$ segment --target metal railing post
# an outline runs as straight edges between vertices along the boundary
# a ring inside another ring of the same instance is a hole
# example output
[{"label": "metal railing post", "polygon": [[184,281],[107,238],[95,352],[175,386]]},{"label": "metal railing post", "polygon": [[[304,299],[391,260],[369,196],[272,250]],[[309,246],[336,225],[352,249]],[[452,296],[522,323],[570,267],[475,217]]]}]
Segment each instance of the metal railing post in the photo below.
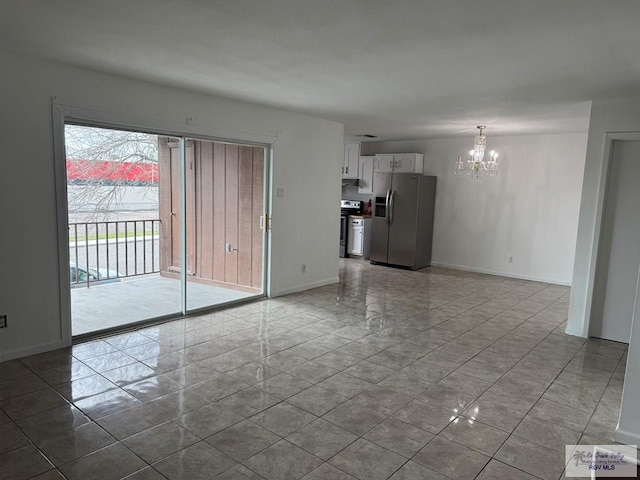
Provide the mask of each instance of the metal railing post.
[{"label": "metal railing post", "polygon": [[[75,250],[70,252],[69,258],[75,260],[76,276],[69,279],[72,284],[86,283],[87,288],[96,280],[138,276],[160,272],[158,264],[156,268],[156,257],[159,253],[154,242],[159,239],[155,232],[160,223],[160,219],[150,219],[148,220],[135,220],[95,222],[78,222],[69,224],[69,248]],[[134,263],[133,272],[129,270],[129,254],[128,239],[130,223],[133,223],[133,258],[131,259]],[[115,238],[115,275],[111,274],[111,263],[113,256],[110,251],[110,240],[109,235],[114,231]],[[120,233],[124,233],[124,252],[125,259],[124,274],[120,273]],[[84,265],[80,266],[80,242],[84,243]],[[138,248],[138,222],[142,227],[141,240],[143,244],[141,249]],[[84,281],[80,280],[80,269],[86,269],[87,277]],[[99,277],[91,280],[89,271],[95,269]],[[103,277],[100,272],[100,265],[106,265],[106,273]],[[106,242],[100,243],[100,236],[103,228]],[[94,235],[95,247],[90,244],[89,235]],[[79,229],[84,231],[84,239],[79,238]],[[150,223],[152,232],[147,236],[147,228]],[[146,246],[147,240],[151,242],[150,249]],[[92,260],[91,255],[95,252],[96,258]],[[120,228],[120,223],[124,224],[124,231]],[[141,269],[137,264],[142,260]],[[104,249],[100,246],[104,244]],[[100,257],[103,253],[102,261]]]}]

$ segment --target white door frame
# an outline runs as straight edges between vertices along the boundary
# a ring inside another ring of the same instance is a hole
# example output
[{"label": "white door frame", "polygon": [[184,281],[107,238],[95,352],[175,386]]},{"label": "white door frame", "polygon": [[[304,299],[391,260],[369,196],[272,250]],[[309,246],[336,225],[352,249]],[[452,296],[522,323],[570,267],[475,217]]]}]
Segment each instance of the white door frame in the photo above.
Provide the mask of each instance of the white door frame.
[{"label": "white door frame", "polygon": [[581,327],[580,331],[576,331],[567,329],[567,333],[571,335],[577,335],[587,338],[589,335],[593,310],[593,302],[596,285],[596,278],[600,245],[603,234],[603,220],[608,192],[613,150],[613,142],[618,141],[640,141],[640,132],[607,132],[605,136],[603,152],[603,158],[600,176],[600,184],[598,190],[596,204],[596,210],[594,234],[591,244],[591,251],[588,268],[587,287],[584,312],[585,310],[586,317]]}]

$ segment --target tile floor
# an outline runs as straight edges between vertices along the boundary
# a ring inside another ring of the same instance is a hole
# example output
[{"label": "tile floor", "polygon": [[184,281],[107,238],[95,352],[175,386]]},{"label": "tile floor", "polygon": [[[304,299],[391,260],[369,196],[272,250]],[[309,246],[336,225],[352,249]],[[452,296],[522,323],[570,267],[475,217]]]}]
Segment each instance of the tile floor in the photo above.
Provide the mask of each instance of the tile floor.
[{"label": "tile floor", "polygon": [[624,344],[564,336],[569,288],[438,268],[410,272],[344,259],[339,284],[79,344],[74,347],[0,364],[0,479],[219,479],[287,479],[434,480],[563,478],[564,443],[612,443],[622,389],[626,352]]}]

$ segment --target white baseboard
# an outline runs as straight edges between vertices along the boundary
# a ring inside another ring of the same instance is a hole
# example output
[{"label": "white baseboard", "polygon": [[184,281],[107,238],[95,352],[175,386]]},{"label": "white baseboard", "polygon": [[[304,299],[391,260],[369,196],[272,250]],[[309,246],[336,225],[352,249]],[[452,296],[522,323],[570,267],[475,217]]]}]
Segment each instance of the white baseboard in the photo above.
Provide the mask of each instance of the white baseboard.
[{"label": "white baseboard", "polygon": [[617,427],[614,434],[614,437],[617,442],[622,443],[628,445],[640,445],[640,433],[634,433],[626,431]]},{"label": "white baseboard", "polygon": [[485,269],[481,269],[453,264],[442,263],[433,261],[431,265],[441,267],[484,274],[507,277],[516,279],[532,281],[564,286],[571,286],[572,283],[550,278],[531,276],[532,275],[515,274],[511,273]]},{"label": "white baseboard", "polygon": [[336,276],[330,279],[319,280],[319,281],[298,285],[288,288],[279,290],[275,292],[272,291],[270,297],[273,298],[293,293],[299,292],[332,284],[338,283],[339,277]]},{"label": "white baseboard", "polygon": [[567,335],[584,338],[588,338],[588,335],[584,335],[582,331],[583,330],[572,329],[567,327],[564,333]]},{"label": "white baseboard", "polygon": [[0,360],[5,361],[18,358],[41,353],[53,350],[62,348],[66,346],[62,340],[57,340],[59,341],[47,343],[26,347],[5,351]]}]

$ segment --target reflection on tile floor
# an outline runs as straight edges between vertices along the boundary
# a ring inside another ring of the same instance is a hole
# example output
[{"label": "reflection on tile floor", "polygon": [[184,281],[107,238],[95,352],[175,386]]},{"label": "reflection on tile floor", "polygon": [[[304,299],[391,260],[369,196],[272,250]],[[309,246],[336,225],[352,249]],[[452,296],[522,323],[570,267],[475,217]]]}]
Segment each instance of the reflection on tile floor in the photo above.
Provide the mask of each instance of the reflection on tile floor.
[{"label": "reflection on tile floor", "polygon": [[626,344],[564,336],[569,294],[567,287],[436,268],[413,272],[343,260],[338,284],[151,327],[0,365],[0,479],[271,479],[510,479],[562,479],[565,443],[613,443],[624,375]]}]

